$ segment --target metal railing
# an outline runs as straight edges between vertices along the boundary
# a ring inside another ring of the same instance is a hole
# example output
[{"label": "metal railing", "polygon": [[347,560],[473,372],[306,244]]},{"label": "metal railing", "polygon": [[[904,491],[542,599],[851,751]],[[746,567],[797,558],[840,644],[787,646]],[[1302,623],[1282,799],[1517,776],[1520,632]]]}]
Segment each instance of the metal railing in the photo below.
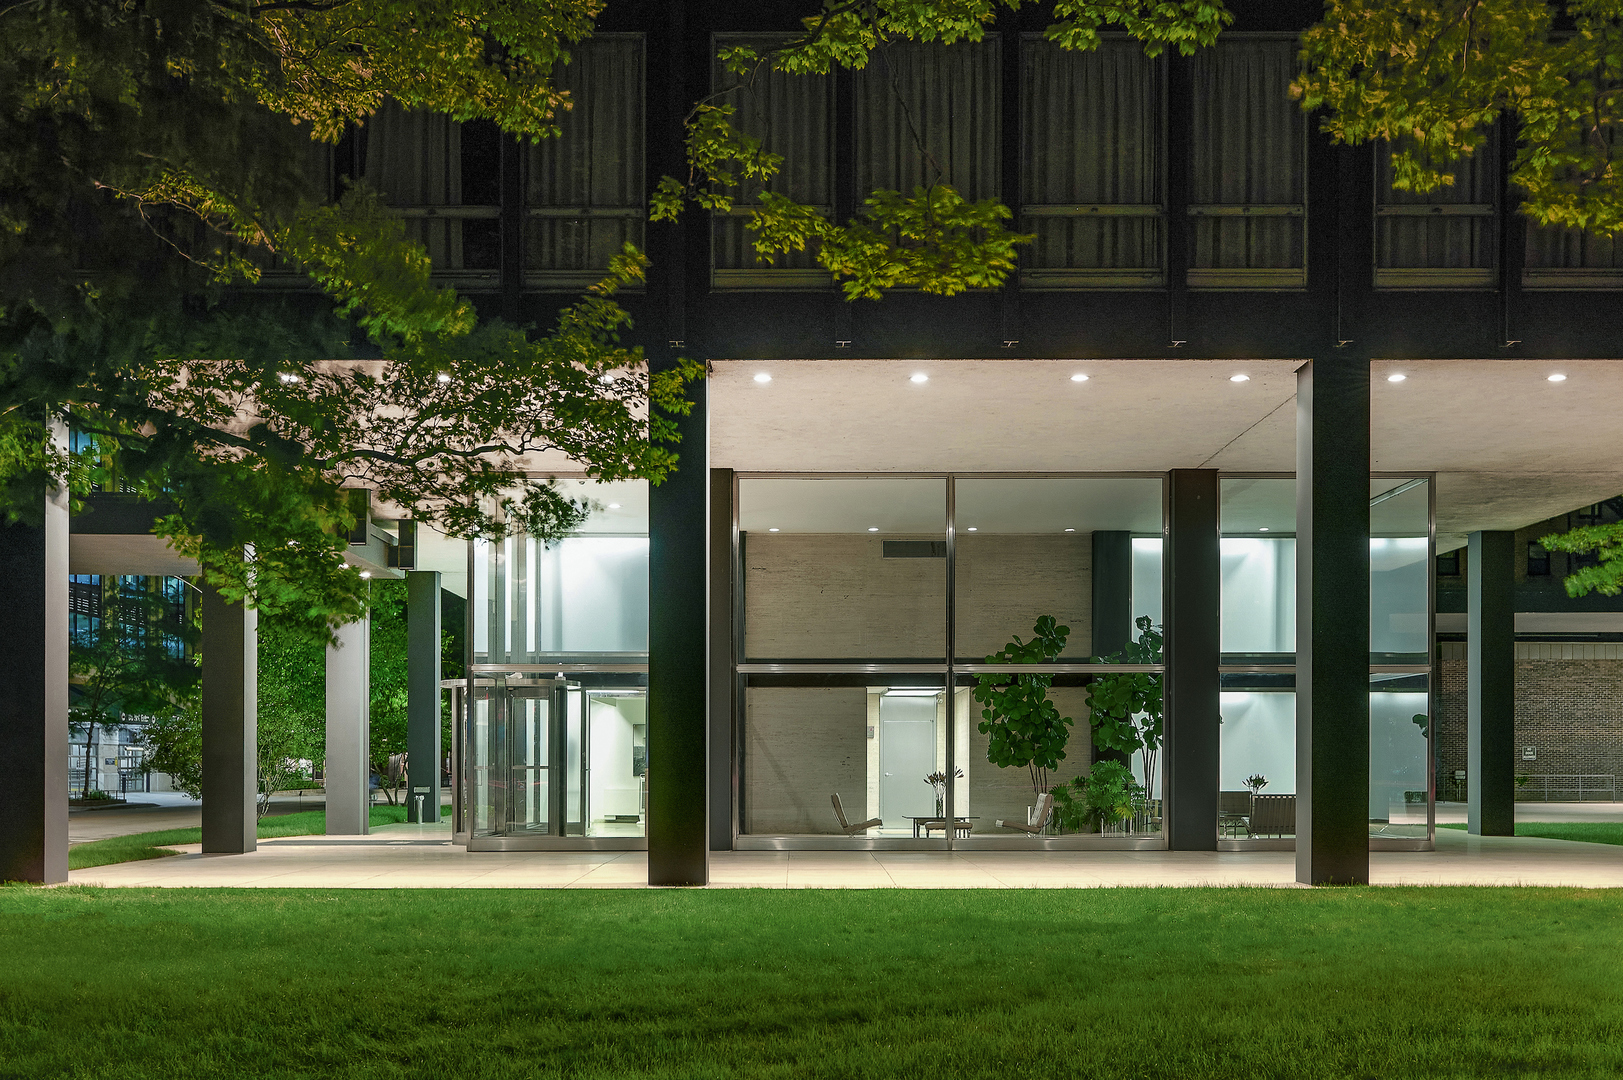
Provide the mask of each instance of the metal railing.
[{"label": "metal railing", "polygon": [[1616,776],[1608,774],[1554,774],[1545,776],[1530,776],[1525,783],[1519,782],[1516,789],[1516,801],[1555,802],[1594,802],[1617,801]]}]

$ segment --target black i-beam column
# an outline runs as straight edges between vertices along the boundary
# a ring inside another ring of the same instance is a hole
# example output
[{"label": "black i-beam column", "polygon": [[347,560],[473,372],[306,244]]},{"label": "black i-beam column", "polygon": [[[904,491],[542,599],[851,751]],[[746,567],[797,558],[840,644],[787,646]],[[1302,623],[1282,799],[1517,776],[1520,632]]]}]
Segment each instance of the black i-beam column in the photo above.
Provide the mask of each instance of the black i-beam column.
[{"label": "black i-beam column", "polygon": [[703,380],[688,384],[687,394],[695,403],[691,413],[680,420],[679,464],[675,472],[650,490],[650,573],[648,743],[648,852],[650,885],[703,885],[708,883],[708,654],[709,471],[707,467],[706,386]]},{"label": "black i-beam column", "polygon": [[1471,834],[1514,836],[1514,771],[1515,767],[1514,692],[1515,685],[1514,626],[1514,533],[1506,531],[1471,532],[1468,553],[1468,829]]},{"label": "black i-beam column", "polygon": [[1297,881],[1309,884],[1368,883],[1369,699],[1370,366],[1367,358],[1356,354],[1308,361],[1297,372]]},{"label": "black i-beam column", "polygon": [[1165,822],[1170,850],[1216,850],[1219,776],[1220,674],[1220,549],[1218,511],[1218,472],[1207,469],[1172,470],[1166,555],[1164,630],[1165,759],[1167,764]]},{"label": "black i-beam column", "polygon": [[0,881],[61,882],[68,880],[68,684],[69,680],[68,595],[69,514],[66,491],[41,494],[45,514],[40,524],[0,524],[0,601],[8,615],[0,629],[0,666],[5,690],[0,695]]}]

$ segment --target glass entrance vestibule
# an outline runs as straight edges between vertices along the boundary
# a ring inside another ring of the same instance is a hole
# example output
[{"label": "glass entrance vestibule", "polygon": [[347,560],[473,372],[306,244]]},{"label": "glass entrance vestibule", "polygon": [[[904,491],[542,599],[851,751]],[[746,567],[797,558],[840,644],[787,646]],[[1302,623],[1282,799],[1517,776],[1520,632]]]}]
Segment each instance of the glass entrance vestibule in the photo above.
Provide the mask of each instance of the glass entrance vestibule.
[{"label": "glass entrance vestibule", "polygon": [[[711,797],[712,822],[728,818],[735,848],[1165,848],[1168,822],[1162,627],[1169,488],[1167,475],[732,475],[732,528],[716,531],[711,566],[730,564],[727,596],[732,626],[710,646],[731,662],[732,687],[710,676],[712,777],[731,774],[731,790]],[[642,485],[574,483],[595,512],[578,532],[547,544],[524,536],[470,544],[470,679],[455,691],[458,833],[474,849],[645,846],[651,748],[647,737],[648,585],[647,489]],[[1211,762],[1220,848],[1293,845],[1295,818],[1295,482],[1290,476],[1221,476],[1220,497],[1221,636],[1219,756]],[[1371,485],[1370,832],[1372,846],[1426,847],[1432,840],[1431,664],[1433,511],[1429,477],[1377,477]],[[715,736],[730,712],[730,738]]]},{"label": "glass entrance vestibule", "polygon": [[561,480],[566,495],[589,506],[589,516],[576,532],[549,542],[522,534],[469,544],[469,677],[453,694],[454,742],[457,748],[456,834],[473,850],[513,850],[576,847],[620,849],[645,847],[649,756],[647,730],[648,610],[649,601],[647,484],[640,482],[595,483],[583,480]]}]

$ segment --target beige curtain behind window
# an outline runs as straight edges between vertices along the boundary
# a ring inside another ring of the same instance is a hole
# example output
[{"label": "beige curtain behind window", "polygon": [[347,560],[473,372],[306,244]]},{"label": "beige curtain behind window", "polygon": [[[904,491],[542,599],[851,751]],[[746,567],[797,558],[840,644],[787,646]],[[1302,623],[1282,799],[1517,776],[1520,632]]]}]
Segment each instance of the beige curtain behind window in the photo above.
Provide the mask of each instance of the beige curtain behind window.
[{"label": "beige curtain behind window", "polygon": [[[421,111],[408,111],[388,100],[365,124],[366,146],[362,175],[366,183],[382,193],[389,207],[400,209],[461,205],[461,177],[460,125],[445,115]],[[425,244],[436,269],[446,270],[463,268],[461,221],[414,218],[407,221],[407,234]]]}]

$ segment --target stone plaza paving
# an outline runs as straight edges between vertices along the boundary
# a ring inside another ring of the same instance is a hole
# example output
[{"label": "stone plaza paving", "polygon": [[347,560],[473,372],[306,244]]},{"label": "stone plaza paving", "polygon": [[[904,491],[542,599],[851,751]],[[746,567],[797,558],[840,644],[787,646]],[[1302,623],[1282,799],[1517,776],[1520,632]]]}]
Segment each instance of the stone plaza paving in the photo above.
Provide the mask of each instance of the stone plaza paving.
[{"label": "stone plaza paving", "polygon": [[[204,856],[191,844],[178,856],[72,871],[69,884],[157,887],[376,888],[646,888],[646,853],[578,851],[471,853],[451,843],[446,826],[385,826],[364,837],[293,837],[260,841],[258,851],[244,855]],[[710,861],[712,887],[817,888],[1066,888],[1172,886],[1245,886],[1294,887],[1294,853],[1287,851],[1227,852],[1109,851],[1047,852],[1034,850],[931,852],[871,851],[715,852]],[[1473,837],[1458,830],[1438,829],[1435,852],[1372,852],[1371,879],[1375,885],[1528,886],[1623,887],[1623,846],[1527,838]]]}]

